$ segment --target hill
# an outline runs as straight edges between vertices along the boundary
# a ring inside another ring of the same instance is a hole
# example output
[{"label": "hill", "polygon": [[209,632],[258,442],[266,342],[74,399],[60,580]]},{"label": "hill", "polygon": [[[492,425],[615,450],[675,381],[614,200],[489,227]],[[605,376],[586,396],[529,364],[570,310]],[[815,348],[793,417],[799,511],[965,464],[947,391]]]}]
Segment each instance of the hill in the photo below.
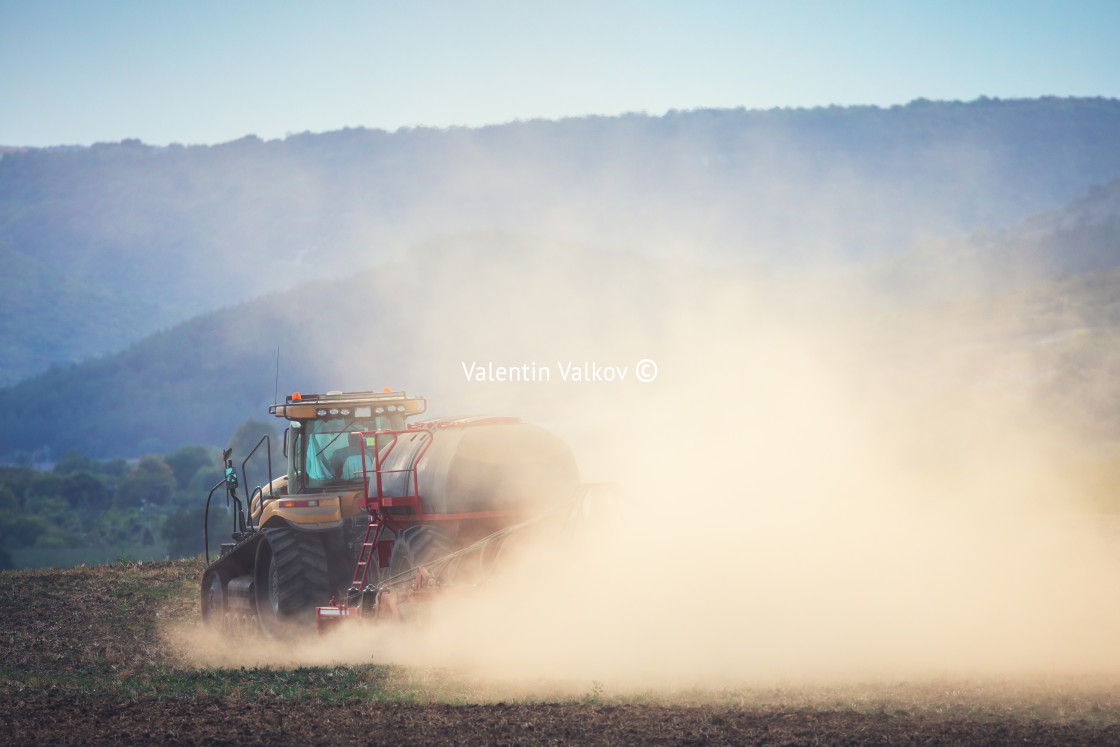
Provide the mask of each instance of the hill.
[{"label": "hill", "polygon": [[399,258],[404,248],[443,235],[499,230],[635,252],[645,256],[689,256],[711,264],[754,263],[785,273],[896,254],[925,240],[1011,225],[1120,177],[1120,101],[1048,98],[1033,100],[913,103],[892,108],[861,107],[763,111],[715,110],[525,122],[475,129],[381,131],[353,129],[266,142],[251,136],[222,145],[156,148],[134,141],[82,147],[6,152],[0,160],[0,253],[7,264],[0,336],[9,354],[0,363],[0,387],[47,369],[111,352],[199,314],[318,279],[346,277]]},{"label": "hill", "polygon": [[[48,371],[0,391],[0,455],[47,446],[57,455],[71,449],[96,457],[169,451],[172,443],[225,443],[233,427],[251,416],[260,417],[277,394],[276,357],[280,348],[279,392],[340,389],[362,390],[389,385],[432,395],[433,405],[484,408],[495,389],[465,390],[464,361],[547,362],[561,355],[604,360],[636,355],[635,347],[652,341],[694,292],[717,296],[737,274],[698,269],[672,262],[597,251],[590,247],[505,234],[477,234],[448,238],[417,247],[401,261],[342,280],[321,281],[199,317],[149,337],[114,355]],[[529,397],[527,416],[548,403],[548,389]]]},{"label": "hill", "polygon": [[1105,185],[1098,185],[1068,204],[1040,213],[1017,225],[931,242],[861,268],[875,297],[887,299],[891,303],[913,304],[1019,290],[1043,283],[1120,266],[1120,179]]},{"label": "hill", "polygon": [[[480,386],[466,380],[464,367],[488,363],[552,365],[562,360],[632,363],[640,359],[676,360],[676,376],[718,364],[712,351],[690,352],[691,341],[747,347],[763,332],[826,347],[861,349],[884,370],[919,381],[935,371],[975,371],[966,385],[1045,403],[1104,440],[1120,439],[1120,356],[1120,257],[1114,244],[1118,185],[1114,184],[1007,230],[959,241],[950,255],[910,253],[891,261],[892,283],[884,283],[884,266],[874,261],[860,274],[820,279],[782,278],[754,265],[714,268],[520,235],[485,233],[447,237],[415,247],[399,261],[340,280],[322,280],[203,316],[151,336],[118,354],[40,374],[0,392],[0,456],[49,447],[56,455],[72,449],[96,457],[165,453],[189,443],[224,444],[237,423],[263,414],[268,404],[292,390],[368,389],[389,386],[430,395],[433,414],[455,414],[446,408],[509,412],[564,428],[578,422],[584,395],[567,386]],[[1029,264],[1041,268],[1037,274],[1016,276],[1001,269]],[[1040,259],[1038,263],[1008,264],[1007,254]],[[662,407],[655,397],[632,406]]]}]

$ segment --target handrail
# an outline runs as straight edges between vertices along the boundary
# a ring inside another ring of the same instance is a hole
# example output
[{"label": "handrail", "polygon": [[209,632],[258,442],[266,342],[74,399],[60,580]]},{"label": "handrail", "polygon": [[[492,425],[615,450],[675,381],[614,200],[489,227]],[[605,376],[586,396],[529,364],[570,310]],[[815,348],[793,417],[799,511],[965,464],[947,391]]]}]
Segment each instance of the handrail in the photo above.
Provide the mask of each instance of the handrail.
[{"label": "handrail", "polygon": [[[250,484],[247,479],[246,465],[260,447],[263,442],[268,444],[267,452],[268,484],[270,487],[270,498],[273,497],[271,487],[273,480],[271,458],[271,450],[270,435],[265,433],[245,458],[242,462],[242,481],[246,488]],[[249,509],[249,527],[252,527],[252,498],[256,491],[252,491],[247,501],[247,505]],[[264,507],[264,501],[263,490],[261,490],[262,499],[261,503],[262,511]]]},{"label": "handrail", "polygon": [[264,499],[263,486],[256,486],[247,499],[247,509],[251,527],[252,516],[254,511],[253,502],[258,495],[261,497],[261,507],[263,511]]},{"label": "handrail", "polygon": [[208,496],[204,513],[204,541],[206,564],[210,564],[209,558],[208,535],[208,516],[210,504],[213,495],[216,490],[225,485],[225,480],[222,480],[212,488]]},{"label": "handrail", "polygon": [[[418,504],[421,499],[419,492],[417,466],[431,445],[434,435],[432,429],[412,426],[404,429],[365,431],[359,432],[364,488],[368,511],[370,497],[375,499],[375,512],[380,514],[385,507],[385,498],[415,499]],[[387,470],[384,465],[396,447],[401,435],[423,434],[425,442],[411,462],[410,466],[404,468]],[[383,475],[411,473],[411,493],[406,489],[404,496],[386,496]],[[367,461],[367,438],[372,434],[374,455],[372,461]],[[375,494],[371,495],[370,475],[371,471],[374,475]],[[383,448],[381,444],[384,437],[393,439]],[[366,466],[372,462],[373,466],[372,470]],[[422,512],[420,505],[416,507]]]}]

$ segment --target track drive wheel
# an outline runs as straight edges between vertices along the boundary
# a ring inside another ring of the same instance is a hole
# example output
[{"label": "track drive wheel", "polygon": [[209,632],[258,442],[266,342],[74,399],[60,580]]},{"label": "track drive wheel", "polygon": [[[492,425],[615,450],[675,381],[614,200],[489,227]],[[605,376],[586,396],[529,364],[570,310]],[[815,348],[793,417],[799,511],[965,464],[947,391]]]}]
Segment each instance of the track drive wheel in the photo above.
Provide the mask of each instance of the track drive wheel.
[{"label": "track drive wheel", "polygon": [[315,607],[325,605],[330,601],[331,592],[326,551],[320,537],[316,534],[284,527],[262,529],[264,537],[257,550],[254,573],[254,583],[257,617],[264,632],[277,637],[294,626],[305,627],[315,624]]}]

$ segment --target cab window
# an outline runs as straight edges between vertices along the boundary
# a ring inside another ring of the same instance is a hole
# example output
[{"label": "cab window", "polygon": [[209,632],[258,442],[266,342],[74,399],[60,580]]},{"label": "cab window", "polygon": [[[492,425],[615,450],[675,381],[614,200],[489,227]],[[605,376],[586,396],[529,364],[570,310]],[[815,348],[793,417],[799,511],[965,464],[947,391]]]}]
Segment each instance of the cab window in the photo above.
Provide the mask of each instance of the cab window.
[{"label": "cab window", "polygon": [[[403,425],[401,416],[377,416],[369,419],[355,420],[343,417],[304,421],[301,450],[307,487],[312,489],[345,484],[361,483],[362,475],[361,453],[360,448],[350,446],[348,434],[355,431],[366,431],[399,428]],[[372,454],[366,461],[371,461]],[[373,465],[367,464],[367,469]]]}]

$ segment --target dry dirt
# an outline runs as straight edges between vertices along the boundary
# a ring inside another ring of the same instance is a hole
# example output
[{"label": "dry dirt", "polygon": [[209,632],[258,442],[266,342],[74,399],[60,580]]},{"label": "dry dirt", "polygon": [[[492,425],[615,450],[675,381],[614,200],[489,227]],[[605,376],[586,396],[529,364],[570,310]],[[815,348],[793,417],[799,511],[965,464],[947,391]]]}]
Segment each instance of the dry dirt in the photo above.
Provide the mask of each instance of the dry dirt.
[{"label": "dry dirt", "polygon": [[415,686],[416,678],[399,668],[371,665],[285,669],[199,669],[179,663],[160,631],[196,618],[195,586],[202,567],[198,560],[0,574],[0,742],[11,744],[311,744],[356,743],[429,744],[451,743],[520,744],[556,743],[619,744],[1120,744],[1120,683],[1106,678],[1098,681],[911,683],[699,692],[614,696],[594,688],[585,696],[545,700],[522,697],[493,703],[492,698]]}]

